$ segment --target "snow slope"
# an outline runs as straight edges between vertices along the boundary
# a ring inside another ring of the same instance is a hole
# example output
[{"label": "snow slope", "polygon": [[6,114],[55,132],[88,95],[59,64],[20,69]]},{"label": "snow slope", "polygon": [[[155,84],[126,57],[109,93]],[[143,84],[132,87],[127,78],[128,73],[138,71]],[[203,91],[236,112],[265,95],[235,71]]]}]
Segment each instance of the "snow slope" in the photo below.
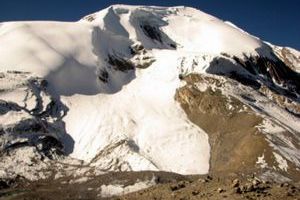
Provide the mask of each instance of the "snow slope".
[{"label": "snow slope", "polygon": [[[208,138],[205,132],[188,121],[184,113],[176,103],[174,99],[175,91],[180,83],[176,66],[177,62],[176,55],[172,55],[172,52],[160,53],[156,56],[157,62],[150,68],[143,70],[131,70],[125,73],[113,70],[110,79],[109,86],[103,86],[103,82],[98,79],[98,71],[106,67],[106,56],[112,51],[129,57],[129,46],[135,42],[120,34],[111,35],[109,30],[100,27],[104,25],[95,25],[82,22],[71,23],[49,22],[13,22],[2,24],[0,35],[0,56],[6,59],[1,59],[1,71],[13,70],[30,72],[37,76],[46,78],[51,84],[55,93],[58,94],[69,110],[64,120],[66,124],[66,130],[75,141],[74,149],[71,156],[89,162],[102,150],[109,144],[125,139],[133,142],[139,149],[132,149],[128,147],[122,150],[133,154],[126,161],[133,170],[159,169],[183,173],[207,173],[209,166],[209,149]],[[134,78],[131,83],[123,87],[121,91],[111,94],[112,88],[119,84],[124,84]],[[165,56],[173,56],[175,64],[165,60]],[[113,25],[114,21],[109,23],[104,26]]]},{"label": "snow slope", "polygon": [[[168,51],[155,56],[158,60],[150,68],[136,72],[136,78],[129,84],[123,87],[121,91],[112,95],[105,95],[101,94],[91,97],[83,96],[69,97],[64,99],[70,110],[65,119],[68,131],[75,140],[75,148],[73,154],[76,158],[89,160],[93,158],[98,151],[107,145],[123,139],[132,140],[138,148],[139,155],[138,160],[146,158],[155,166],[150,168],[162,169],[184,173],[204,173],[208,170],[209,152],[209,147],[207,135],[200,129],[188,121],[184,113],[176,103],[174,99],[175,91],[179,84],[178,76],[176,66],[177,56]],[[174,57],[175,64],[169,62],[163,58],[167,56],[170,58]],[[128,160],[131,166],[136,165]],[[72,127],[67,125],[72,123]],[[85,133],[90,133],[88,137]],[[142,162],[139,167],[143,166]]]},{"label": "snow slope", "polygon": [[[66,133],[70,135],[74,141],[74,147],[69,155],[103,169],[112,170],[113,166],[117,166],[122,170],[163,170],[186,174],[205,174],[209,171],[210,148],[207,134],[200,128],[189,121],[186,115],[174,98],[177,89],[184,84],[179,78],[182,73],[205,73],[212,59],[224,53],[244,59],[245,56],[263,56],[273,59],[270,47],[258,39],[230,24],[195,9],[183,7],[174,7],[170,8],[116,5],[88,16],[77,22],[16,22],[2,23],[0,29],[0,71],[22,71],[47,80],[50,84],[50,95],[55,96],[66,106],[68,111],[62,120],[65,124]],[[197,55],[201,63],[198,68],[181,62],[183,57],[190,61]],[[236,67],[228,69],[220,69],[220,71],[240,71],[245,74],[245,70]],[[1,99],[8,98],[6,93],[1,95]],[[150,59],[149,66],[145,66],[145,62]],[[18,97],[12,95],[11,100]]]}]

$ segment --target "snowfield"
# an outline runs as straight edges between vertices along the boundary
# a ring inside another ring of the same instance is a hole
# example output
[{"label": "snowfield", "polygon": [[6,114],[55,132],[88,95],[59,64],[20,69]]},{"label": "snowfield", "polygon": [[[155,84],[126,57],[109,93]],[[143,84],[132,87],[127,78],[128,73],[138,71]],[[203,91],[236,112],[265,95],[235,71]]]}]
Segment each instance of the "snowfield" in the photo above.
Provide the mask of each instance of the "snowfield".
[{"label": "snowfield", "polygon": [[[273,59],[272,50],[267,44],[241,30],[230,23],[226,23],[212,16],[192,8],[180,7],[169,8],[116,5],[90,15],[77,22],[14,22],[2,23],[0,30],[0,72],[15,71],[28,72],[31,77],[39,77],[48,81],[50,89],[47,94],[58,100],[66,107],[64,115],[61,119],[65,126],[65,133],[71,137],[74,143],[71,147],[66,137],[60,136],[65,149],[71,157],[85,162],[102,170],[119,170],[123,171],[158,170],[168,171],[184,174],[205,174],[209,172],[210,154],[210,147],[208,135],[202,129],[190,122],[184,111],[174,97],[177,89],[185,84],[180,78],[181,74],[206,73],[213,59],[225,53],[231,57],[235,56],[242,59],[246,56],[262,56]],[[26,93],[0,93],[0,99],[22,103],[26,101]],[[216,70],[220,72],[237,71],[242,74],[246,74],[245,70],[229,65]],[[20,120],[15,115],[0,115],[0,122],[12,122]],[[282,169],[287,170],[286,160],[276,153],[276,157]],[[4,88],[16,89],[10,82]],[[294,119],[293,124],[298,128],[299,120]],[[196,58],[198,65],[192,64]]]},{"label": "snowfield", "polygon": [[[67,130],[71,134],[75,141],[75,147],[72,155],[77,158],[87,160],[92,160],[100,150],[104,149],[106,145],[117,142],[120,140],[131,140],[138,149],[138,154],[134,154],[127,161],[130,166],[135,166],[133,170],[160,169],[182,173],[206,173],[209,168],[209,149],[208,138],[204,131],[189,122],[185,114],[177,104],[174,99],[175,91],[180,83],[178,78],[176,54],[167,51],[156,56],[157,62],[147,69],[136,72],[136,78],[129,84],[123,87],[121,91],[112,95],[106,95],[100,94],[92,97],[86,96],[79,96],[64,98],[65,101],[70,110],[65,120],[67,124]],[[169,62],[163,58],[167,57],[176,63]],[[129,146],[126,152],[132,152]],[[85,135],[89,132],[89,136]]]},{"label": "snowfield", "polygon": [[[102,11],[104,21],[97,20],[91,24],[83,21],[73,23],[57,22],[18,22],[4,23],[0,31],[0,57],[5,58],[0,61],[1,71],[13,70],[29,72],[37,76],[45,78],[51,83],[55,94],[59,95],[69,110],[63,120],[66,124],[66,132],[74,139],[74,148],[71,153],[72,157],[89,162],[101,151],[111,144],[126,140],[136,147],[126,146],[107,159],[113,159],[117,157],[129,166],[127,170],[163,170],[186,174],[203,174],[208,172],[209,166],[209,153],[210,149],[207,136],[205,132],[190,122],[183,111],[174,99],[175,91],[180,85],[177,67],[177,55],[175,51],[153,52],[156,62],[151,67],[123,72],[112,70],[109,82],[105,83],[98,80],[98,71],[107,67],[106,59],[108,54],[116,53],[130,58],[129,46],[138,42],[133,36],[129,37],[124,32],[134,35],[136,24],[119,24],[115,19],[114,9],[119,10],[118,5]],[[133,8],[127,7],[130,17],[145,17],[142,9],[140,13]]]}]

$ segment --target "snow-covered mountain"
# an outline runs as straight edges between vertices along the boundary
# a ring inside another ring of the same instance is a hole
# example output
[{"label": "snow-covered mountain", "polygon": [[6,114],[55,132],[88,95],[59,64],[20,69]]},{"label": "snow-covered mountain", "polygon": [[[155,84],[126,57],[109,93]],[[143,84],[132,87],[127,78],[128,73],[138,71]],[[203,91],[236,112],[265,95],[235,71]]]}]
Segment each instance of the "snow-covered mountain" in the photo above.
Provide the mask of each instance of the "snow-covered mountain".
[{"label": "snow-covered mountain", "polygon": [[260,173],[262,177],[276,177],[280,179],[300,179],[300,134],[300,97],[300,53],[294,49],[272,45],[250,35],[229,22],[225,22],[193,8],[181,7],[154,7],[115,5],[87,16],[77,22],[9,22],[0,24],[0,146],[1,152],[0,177],[10,177],[20,175],[32,180],[53,176],[99,174],[109,171],[131,171],[150,170],[169,171],[184,174],[205,174],[209,172],[241,172]]}]

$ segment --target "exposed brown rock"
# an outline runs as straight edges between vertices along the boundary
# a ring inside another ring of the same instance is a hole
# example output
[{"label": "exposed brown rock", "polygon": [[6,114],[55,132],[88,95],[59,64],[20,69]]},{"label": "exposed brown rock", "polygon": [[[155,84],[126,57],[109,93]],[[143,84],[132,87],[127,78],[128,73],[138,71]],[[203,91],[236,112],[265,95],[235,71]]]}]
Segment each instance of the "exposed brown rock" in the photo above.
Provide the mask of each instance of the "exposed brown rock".
[{"label": "exposed brown rock", "polygon": [[291,61],[291,59],[295,61],[293,62],[300,63],[300,57],[295,56],[289,49],[284,47],[284,48],[281,49],[278,56],[279,56],[284,63],[293,70],[295,70],[295,67]]},{"label": "exposed brown rock", "polygon": [[[258,133],[258,130],[254,127],[262,122],[262,118],[256,115],[246,106],[238,100],[232,97],[230,100],[232,105],[234,105],[234,110],[230,111],[227,107],[228,102],[228,98],[222,94],[220,90],[213,91],[210,87],[204,92],[199,91],[192,85],[202,81],[204,77],[197,75],[191,75],[184,78],[187,83],[187,85],[177,91],[175,99],[179,102],[191,121],[196,124],[209,134],[211,148],[211,172],[226,172],[249,171],[254,170],[258,155],[259,157],[265,150],[270,148],[265,140],[263,135]],[[219,80],[210,78],[209,81],[221,86],[222,84]]]},{"label": "exposed brown rock", "polygon": [[232,183],[232,187],[235,188],[239,187],[240,182],[239,179],[234,179]]}]

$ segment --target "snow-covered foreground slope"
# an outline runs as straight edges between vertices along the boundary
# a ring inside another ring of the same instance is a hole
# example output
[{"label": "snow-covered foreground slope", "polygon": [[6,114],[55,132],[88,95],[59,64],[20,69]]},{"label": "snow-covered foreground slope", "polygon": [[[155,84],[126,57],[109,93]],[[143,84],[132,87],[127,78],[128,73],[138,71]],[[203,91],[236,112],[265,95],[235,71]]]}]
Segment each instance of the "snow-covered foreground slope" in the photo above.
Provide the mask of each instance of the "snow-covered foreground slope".
[{"label": "snow-covered foreground slope", "polygon": [[[293,51],[288,56],[278,47],[272,47],[232,25],[195,9],[182,7],[169,8],[116,5],[85,17],[77,22],[10,22],[0,24],[0,68],[1,74],[0,103],[0,146],[3,152],[11,152],[0,166],[4,175],[19,167],[14,166],[22,153],[33,158],[37,156],[53,159],[65,159],[70,162],[65,156],[84,161],[83,165],[102,171],[159,170],[170,171],[185,174],[204,174],[209,172],[211,159],[212,145],[208,133],[192,122],[188,113],[175,98],[179,88],[186,86],[185,77],[192,74],[213,74],[236,80],[246,87],[266,86],[270,90],[288,96],[289,100],[298,102],[300,84],[298,75],[292,67],[293,63],[299,63],[299,56]],[[295,139],[293,148],[288,141],[278,151],[299,168],[300,158],[297,152],[299,143],[299,120],[297,106],[287,110],[275,106],[264,99],[257,102],[240,100],[259,114],[269,118],[290,131]],[[224,95],[240,98],[243,94],[242,90],[234,90],[234,84],[228,88],[221,89]],[[288,59],[291,66],[287,67],[277,56]],[[254,99],[261,97],[250,89]],[[33,172],[20,170],[20,175]],[[23,165],[35,165],[29,161]],[[187,95],[185,101],[193,98]],[[200,90],[206,91],[208,85]],[[292,118],[290,124],[285,121]],[[272,145],[276,147],[276,140]]]}]

